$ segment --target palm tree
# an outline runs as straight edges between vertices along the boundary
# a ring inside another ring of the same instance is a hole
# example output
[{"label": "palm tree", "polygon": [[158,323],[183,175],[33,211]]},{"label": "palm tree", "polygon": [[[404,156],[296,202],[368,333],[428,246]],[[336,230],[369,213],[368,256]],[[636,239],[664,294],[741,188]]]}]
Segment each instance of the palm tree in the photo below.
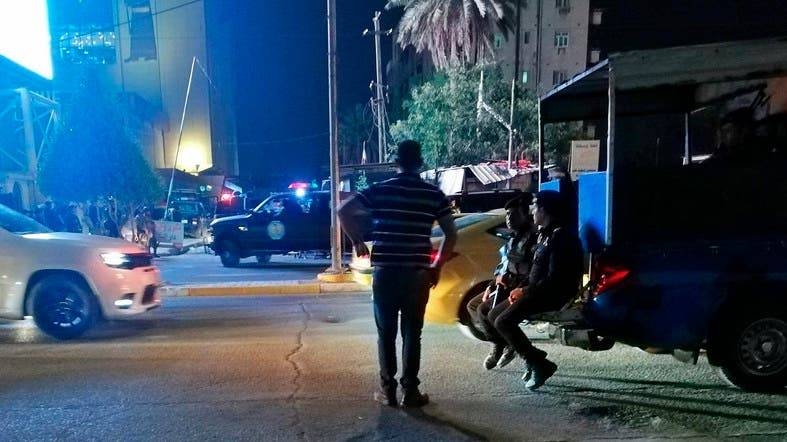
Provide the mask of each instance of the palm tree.
[{"label": "palm tree", "polygon": [[513,26],[513,13],[517,0],[389,0],[386,9],[401,7],[405,10],[399,23],[397,41],[403,48],[412,44],[418,52],[429,51],[435,66],[439,69],[454,67],[464,67],[494,60],[493,34],[498,31],[507,37]]}]

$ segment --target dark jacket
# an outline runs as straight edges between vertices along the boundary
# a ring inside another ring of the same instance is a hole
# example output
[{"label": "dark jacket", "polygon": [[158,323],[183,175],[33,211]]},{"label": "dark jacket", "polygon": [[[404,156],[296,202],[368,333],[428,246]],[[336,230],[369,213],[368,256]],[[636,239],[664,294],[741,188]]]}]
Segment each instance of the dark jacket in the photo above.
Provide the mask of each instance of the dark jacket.
[{"label": "dark jacket", "polygon": [[[501,261],[495,269],[494,276],[502,276],[503,282],[509,290],[517,287],[521,287],[526,285],[528,281],[528,276],[532,265],[533,249],[536,243],[538,236],[534,230],[528,230],[524,232],[518,232],[506,242],[503,251],[503,256]],[[495,289],[495,281],[491,281],[490,289]]]},{"label": "dark jacket", "polygon": [[555,309],[559,309],[570,300],[577,295],[581,282],[583,261],[581,247],[578,238],[567,229],[559,226],[550,225],[540,230],[538,236],[538,241],[534,249],[533,261],[525,296],[537,298],[549,299],[548,304]]}]

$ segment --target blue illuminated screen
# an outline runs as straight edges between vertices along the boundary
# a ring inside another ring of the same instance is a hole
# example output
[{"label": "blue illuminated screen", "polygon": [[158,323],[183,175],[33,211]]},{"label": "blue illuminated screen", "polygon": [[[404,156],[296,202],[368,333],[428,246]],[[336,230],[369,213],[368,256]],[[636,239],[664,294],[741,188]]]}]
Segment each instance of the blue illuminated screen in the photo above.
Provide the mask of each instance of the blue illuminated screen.
[{"label": "blue illuminated screen", "polygon": [[47,79],[52,79],[53,75],[50,32],[47,5],[47,0],[0,0],[0,55]]}]

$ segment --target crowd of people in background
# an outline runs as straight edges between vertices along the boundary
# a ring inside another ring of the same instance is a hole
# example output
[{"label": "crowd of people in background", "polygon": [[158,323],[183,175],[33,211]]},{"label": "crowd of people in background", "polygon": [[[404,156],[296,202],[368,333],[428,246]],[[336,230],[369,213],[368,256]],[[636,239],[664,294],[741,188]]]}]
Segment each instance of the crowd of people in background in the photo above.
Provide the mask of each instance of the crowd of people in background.
[{"label": "crowd of people in background", "polygon": [[73,202],[66,204],[48,201],[36,207],[31,216],[42,224],[54,231],[100,235],[121,238],[121,232],[120,225],[125,218],[125,214],[117,205],[114,199],[105,199],[95,201]]}]

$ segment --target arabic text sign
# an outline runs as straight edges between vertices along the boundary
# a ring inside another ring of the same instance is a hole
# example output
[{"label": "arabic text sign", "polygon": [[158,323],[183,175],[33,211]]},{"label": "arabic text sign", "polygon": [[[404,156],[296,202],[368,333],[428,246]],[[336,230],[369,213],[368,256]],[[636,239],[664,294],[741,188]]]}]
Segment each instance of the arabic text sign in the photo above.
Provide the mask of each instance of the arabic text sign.
[{"label": "arabic text sign", "polygon": [[574,180],[579,173],[586,172],[593,172],[598,171],[599,166],[600,140],[572,140],[571,145],[570,172]]}]

